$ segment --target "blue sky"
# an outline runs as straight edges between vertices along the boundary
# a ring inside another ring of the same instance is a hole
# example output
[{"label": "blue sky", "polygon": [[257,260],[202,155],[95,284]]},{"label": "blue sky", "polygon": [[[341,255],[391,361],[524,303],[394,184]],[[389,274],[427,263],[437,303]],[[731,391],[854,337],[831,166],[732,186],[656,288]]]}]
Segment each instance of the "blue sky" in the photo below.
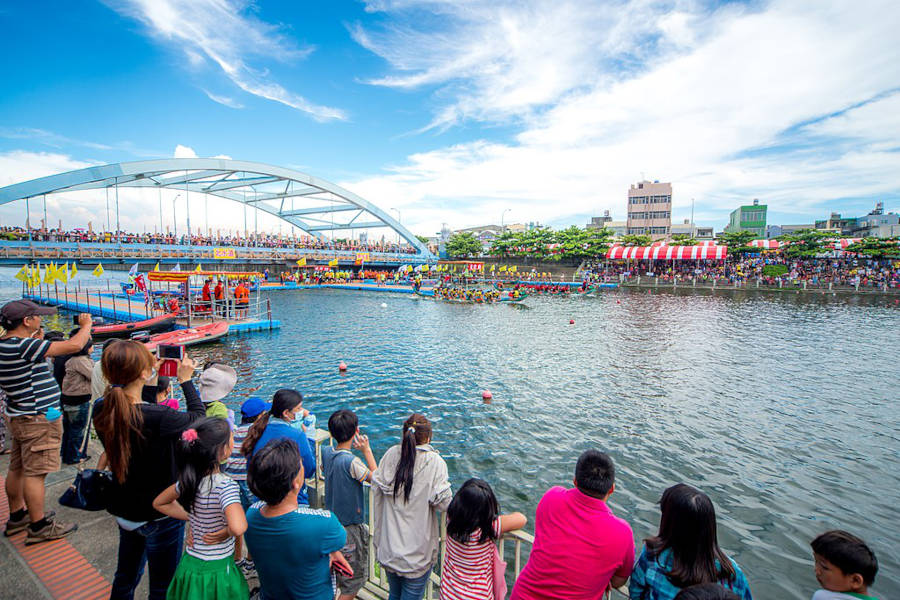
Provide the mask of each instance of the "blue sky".
[{"label": "blue sky", "polygon": [[[716,3],[690,0],[545,1],[541,0],[394,0],[248,3],[235,0],[87,0],[83,2],[5,3],[0,10],[0,49],[5,57],[0,86],[0,185],[93,164],[178,155],[225,156],[293,167],[341,184],[383,208],[399,207],[405,224],[418,233],[431,234],[445,221],[455,228],[497,221],[507,207],[507,221],[539,221],[556,226],[582,223],[605,208],[623,220],[627,186],[642,176],[674,182],[674,220],[688,218],[694,197],[697,223],[724,226],[729,210],[756,197],[769,205],[771,223],[803,223],[835,211],[862,215],[881,199],[888,209],[900,210],[900,47],[894,39],[900,20],[897,3],[877,0],[818,3],[790,1]],[[51,220],[76,226],[96,217],[103,200],[95,194],[51,199]],[[145,226],[137,198],[122,221],[133,229]],[[22,207],[0,207],[2,223],[21,223]],[[222,206],[212,225],[226,226],[239,209]]]}]

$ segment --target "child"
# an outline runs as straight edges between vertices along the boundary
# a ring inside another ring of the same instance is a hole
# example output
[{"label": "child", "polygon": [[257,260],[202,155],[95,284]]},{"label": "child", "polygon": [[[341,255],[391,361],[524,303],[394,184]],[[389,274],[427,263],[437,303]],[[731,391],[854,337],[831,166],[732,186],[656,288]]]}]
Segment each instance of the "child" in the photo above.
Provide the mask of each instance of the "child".
[{"label": "child", "polygon": [[848,600],[852,599],[877,600],[872,596],[867,595],[868,586],[873,585],[878,566],[876,556],[863,541],[847,532],[839,530],[833,530],[820,535],[810,543],[814,553],[816,578],[823,589],[814,593],[813,600]]},{"label": "child", "polygon": [[227,408],[221,400],[227,396],[233,389],[237,380],[237,373],[232,367],[218,362],[213,362],[207,364],[199,379],[199,391],[202,401],[206,407],[206,417],[216,417],[226,419],[233,430],[235,426],[233,411]]},{"label": "child", "polygon": [[448,509],[446,554],[441,576],[440,600],[468,599],[475,600],[494,600],[493,570],[494,544],[503,533],[523,528],[528,520],[522,513],[500,514],[499,505],[489,484],[481,479],[473,478],[466,481],[453,498]]},{"label": "child", "polygon": [[[341,551],[354,572],[354,577],[346,577],[338,573],[337,581],[341,594],[338,600],[352,600],[363,586],[367,578],[368,552],[368,532],[365,524],[363,482],[370,481],[377,466],[366,435],[360,434],[357,415],[350,410],[342,409],[332,414],[327,424],[331,435],[337,443],[336,448],[322,446],[321,453],[322,466],[325,479],[325,507],[335,514],[347,532],[347,542]],[[366,465],[350,451],[351,445],[361,450],[366,460]]]},{"label": "child", "polygon": [[[233,432],[233,449],[231,455],[226,461],[222,470],[237,483],[240,493],[240,502],[245,512],[257,500],[250,491],[246,481],[247,473],[247,460],[241,451],[241,447],[253,423],[260,414],[270,409],[271,405],[256,396],[248,398],[241,406],[241,424],[236,427]],[[241,559],[242,551],[242,536],[236,539],[235,556],[238,565],[245,574],[254,569],[253,561],[249,556],[245,559]]]},{"label": "child", "polygon": [[298,495],[304,484],[304,472],[297,442],[289,438],[282,437],[274,439],[253,453],[248,464],[247,480],[252,492],[262,500],[253,505],[247,513],[248,528],[245,535],[248,548],[253,553],[264,599],[296,598],[330,600],[335,597],[330,569],[335,564],[352,572],[340,550],[345,544],[346,534],[338,519],[329,511],[309,508],[298,504]]},{"label": "child", "polygon": [[219,472],[219,465],[231,454],[233,443],[230,425],[223,419],[206,417],[198,421],[182,434],[177,454],[180,470],[177,482],[166,489],[154,500],[153,507],[166,516],[189,521],[193,543],[187,546],[168,589],[167,600],[191,599],[249,598],[248,585],[234,561],[235,538],[247,530],[247,521],[240,503],[238,486],[233,480]]}]

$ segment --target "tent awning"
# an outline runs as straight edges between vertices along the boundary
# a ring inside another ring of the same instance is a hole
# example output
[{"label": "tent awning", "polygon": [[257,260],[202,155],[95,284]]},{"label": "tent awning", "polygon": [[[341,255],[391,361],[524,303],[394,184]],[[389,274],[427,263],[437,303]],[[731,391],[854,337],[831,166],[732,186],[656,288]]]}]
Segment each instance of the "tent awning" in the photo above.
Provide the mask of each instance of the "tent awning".
[{"label": "tent awning", "polygon": [[616,246],[609,249],[606,259],[655,260],[724,260],[727,256],[727,246],[668,246],[632,247]]}]

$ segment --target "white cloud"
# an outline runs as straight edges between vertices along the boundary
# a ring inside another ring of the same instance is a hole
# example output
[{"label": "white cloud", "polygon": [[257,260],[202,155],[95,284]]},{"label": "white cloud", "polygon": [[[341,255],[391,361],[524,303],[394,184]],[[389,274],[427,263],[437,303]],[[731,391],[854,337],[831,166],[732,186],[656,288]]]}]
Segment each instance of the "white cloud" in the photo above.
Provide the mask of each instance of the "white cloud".
[{"label": "white cloud", "polygon": [[[900,78],[900,49],[892,34],[900,25],[900,7],[886,0],[847,1],[817,4],[780,0],[751,13],[730,9],[702,16],[686,5],[674,14],[651,2],[633,0],[620,9],[630,16],[596,29],[597,20],[572,6],[531,23],[531,3],[516,16],[500,18],[514,9],[502,4],[494,18],[468,31],[451,18],[449,27],[423,32],[394,29],[375,42],[356,33],[360,42],[387,57],[398,73],[378,82],[398,86],[443,85],[435,99],[448,101],[434,122],[448,124],[464,118],[495,122],[521,116],[522,129],[511,142],[474,141],[415,155],[386,174],[344,184],[377,204],[391,203],[404,211],[405,219],[430,232],[448,217],[457,226],[497,221],[504,208],[513,208],[506,220],[557,220],[607,209],[624,219],[626,190],[641,174],[675,183],[674,220],[690,216],[691,197],[696,198],[698,219],[715,219],[719,227],[736,204],[758,196],[774,211],[812,217],[834,199],[900,195],[900,154],[889,151],[900,135],[897,95],[886,96]],[[594,56],[599,51],[610,57],[640,56],[637,69],[614,70]],[[459,3],[458,13],[489,15],[493,3]],[[524,33],[534,33],[543,44],[522,43],[528,49],[519,53],[514,42]],[[650,34],[668,36],[651,50],[641,49]],[[406,36],[422,57],[401,53]],[[641,15],[649,22],[629,35],[628,28]],[[551,42],[538,30],[547,26],[558,48],[543,49]],[[467,60],[484,43],[484,61]],[[394,3],[384,3],[372,9],[393,9]],[[451,10],[437,1],[438,10]]]},{"label": "white cloud", "polygon": [[184,51],[191,66],[196,68],[202,65],[204,56],[218,65],[226,76],[243,91],[293,108],[321,121],[347,119],[346,114],[340,109],[316,104],[270,80],[263,69],[255,68],[249,62],[251,58],[273,59],[283,61],[297,60],[306,57],[313,51],[313,47],[299,48],[281,33],[278,27],[260,20],[249,14],[249,4],[242,0],[194,0],[188,3],[175,0],[107,0],[108,4],[118,12],[142,21],[153,34]]},{"label": "white cloud", "polygon": [[175,158],[196,158],[198,157],[195,151],[191,147],[178,144],[175,149],[173,156]]},{"label": "white cloud", "polygon": [[233,109],[241,109],[245,107],[234,99],[230,97],[214,94],[210,91],[203,89],[204,93],[213,101]]}]

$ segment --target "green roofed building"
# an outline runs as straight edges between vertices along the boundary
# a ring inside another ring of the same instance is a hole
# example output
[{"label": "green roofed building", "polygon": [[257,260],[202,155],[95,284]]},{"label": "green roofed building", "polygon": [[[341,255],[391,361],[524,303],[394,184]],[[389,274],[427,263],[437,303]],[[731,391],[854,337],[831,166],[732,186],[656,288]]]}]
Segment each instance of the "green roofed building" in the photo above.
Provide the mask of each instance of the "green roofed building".
[{"label": "green roofed building", "polygon": [[765,237],[767,221],[767,205],[760,205],[758,199],[754,199],[752,205],[744,205],[731,212],[729,224],[726,226],[725,231],[730,232],[751,231],[761,239]]}]

